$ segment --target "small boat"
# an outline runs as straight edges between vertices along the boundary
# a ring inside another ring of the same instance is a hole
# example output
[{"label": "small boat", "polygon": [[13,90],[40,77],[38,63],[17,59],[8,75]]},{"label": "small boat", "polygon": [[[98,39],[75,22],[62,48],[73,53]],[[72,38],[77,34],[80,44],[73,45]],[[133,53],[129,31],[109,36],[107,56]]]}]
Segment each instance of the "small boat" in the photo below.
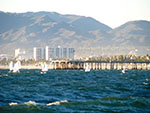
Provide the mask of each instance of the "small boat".
[{"label": "small boat", "polygon": [[90,69],[89,65],[86,65],[85,70],[85,72],[90,72],[91,69]]},{"label": "small boat", "polygon": [[126,73],[128,69],[128,68],[127,64],[125,67],[123,67],[122,73]]},{"label": "small boat", "polygon": [[9,64],[9,69],[10,71],[9,70],[10,73],[13,72],[14,67],[14,63],[11,61]]},{"label": "small boat", "polygon": [[42,69],[41,74],[46,74],[46,73],[48,70],[46,62],[44,62],[42,66]]},{"label": "small boat", "polygon": [[21,62],[19,61],[18,60],[15,64],[12,72],[15,73],[20,72],[21,66]]},{"label": "small boat", "polygon": [[122,73],[125,73],[125,69],[124,70],[123,68]]},{"label": "small boat", "polygon": [[126,73],[127,71],[127,69],[125,67],[122,71],[122,73]]}]

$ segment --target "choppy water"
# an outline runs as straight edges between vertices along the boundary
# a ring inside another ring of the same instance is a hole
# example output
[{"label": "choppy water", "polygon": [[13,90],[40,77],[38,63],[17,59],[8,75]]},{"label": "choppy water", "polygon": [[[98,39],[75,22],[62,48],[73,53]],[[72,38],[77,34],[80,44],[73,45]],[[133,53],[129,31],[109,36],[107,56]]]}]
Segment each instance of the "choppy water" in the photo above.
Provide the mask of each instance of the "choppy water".
[{"label": "choppy water", "polygon": [[[0,113],[40,113],[63,112],[91,112],[95,113],[104,112],[123,112],[125,113],[130,112],[135,113],[139,112],[140,113],[146,113],[150,112],[150,70],[129,70],[126,74],[121,73],[121,70],[101,70],[93,71],[86,73],[81,70],[49,70],[47,74],[40,75],[40,70],[21,70],[21,73],[15,74],[8,73],[8,70],[0,70]],[[47,106],[46,104],[50,103],[58,101],[60,104]],[[14,105],[9,104],[13,102],[18,104]],[[67,101],[69,102],[59,102],[63,100]]]}]

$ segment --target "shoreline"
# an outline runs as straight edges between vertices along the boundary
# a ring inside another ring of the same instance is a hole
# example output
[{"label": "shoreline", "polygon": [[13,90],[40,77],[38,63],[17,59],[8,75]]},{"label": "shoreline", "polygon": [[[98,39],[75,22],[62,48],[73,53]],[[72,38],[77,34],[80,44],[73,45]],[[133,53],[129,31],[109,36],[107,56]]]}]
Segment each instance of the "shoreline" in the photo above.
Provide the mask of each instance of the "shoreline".
[{"label": "shoreline", "polygon": [[[110,69],[119,70],[126,69],[130,70],[134,69],[143,70],[150,70],[150,62],[148,61],[139,62],[135,61],[136,62],[125,61],[127,62],[119,61],[110,61],[112,62],[104,61],[54,61],[56,62],[48,63],[47,66],[48,69],[52,69],[57,70],[55,69],[66,70],[71,69],[75,70],[86,69],[86,68],[88,65],[91,70],[112,70]],[[42,69],[42,65],[40,63],[39,65],[35,64],[29,64],[27,65],[23,65],[22,64],[21,69]],[[0,69],[9,69],[9,65],[0,65]]]},{"label": "shoreline", "polygon": [[[21,66],[21,69],[42,69],[42,66],[29,65],[27,66]],[[50,66],[48,66],[48,69],[60,70],[58,69],[63,70],[70,70],[70,69],[74,70],[78,70],[83,69],[84,71],[84,68],[56,68],[56,69]],[[115,68],[110,68],[109,66],[109,69],[106,65],[106,68],[97,69],[95,68],[90,69],[93,70],[112,70],[110,69],[115,70],[121,70],[125,68],[121,67]],[[150,65],[146,68],[145,66],[141,66],[140,68],[126,68],[129,70],[150,70]],[[8,69],[9,71],[9,66],[2,66],[1,64],[0,69]]]},{"label": "shoreline", "polygon": [[[21,69],[41,69],[41,66],[29,65],[31,66],[21,66]],[[0,66],[0,69],[9,69],[9,66]]]}]

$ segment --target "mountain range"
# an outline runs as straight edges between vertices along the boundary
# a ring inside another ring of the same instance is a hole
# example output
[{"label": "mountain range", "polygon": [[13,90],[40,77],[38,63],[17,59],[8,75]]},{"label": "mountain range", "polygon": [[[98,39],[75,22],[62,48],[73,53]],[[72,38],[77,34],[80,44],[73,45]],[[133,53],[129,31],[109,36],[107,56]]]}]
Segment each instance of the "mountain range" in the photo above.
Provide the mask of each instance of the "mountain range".
[{"label": "mountain range", "polygon": [[86,56],[93,55],[91,56],[102,55],[123,54],[127,54],[133,51],[138,49],[140,54],[150,53],[150,21],[142,20],[130,21],[114,29],[98,21],[93,18],[89,17],[74,15],[64,15],[54,12],[43,12],[45,11],[37,12],[15,13],[2,12],[1,10],[0,15],[0,53],[6,53],[13,54],[15,49],[18,48],[31,49],[34,47],[44,47],[48,45],[50,47],[55,47],[59,46],[64,47],[71,47],[75,48],[77,56]]}]

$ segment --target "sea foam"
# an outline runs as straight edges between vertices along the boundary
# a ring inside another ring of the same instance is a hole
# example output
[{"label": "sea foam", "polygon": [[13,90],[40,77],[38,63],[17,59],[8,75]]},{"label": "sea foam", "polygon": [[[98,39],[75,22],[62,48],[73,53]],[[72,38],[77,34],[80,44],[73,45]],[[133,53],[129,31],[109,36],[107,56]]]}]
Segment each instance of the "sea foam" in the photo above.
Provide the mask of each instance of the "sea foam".
[{"label": "sea foam", "polygon": [[27,101],[29,102],[24,102],[24,104],[29,105],[34,105],[38,104],[34,101]]},{"label": "sea foam", "polygon": [[19,103],[12,102],[8,104],[11,106],[13,106],[18,104]]},{"label": "sea foam", "polygon": [[60,100],[62,101],[57,101],[50,103],[46,104],[47,106],[56,105],[60,105],[60,103],[67,103],[69,101],[65,100]]}]

